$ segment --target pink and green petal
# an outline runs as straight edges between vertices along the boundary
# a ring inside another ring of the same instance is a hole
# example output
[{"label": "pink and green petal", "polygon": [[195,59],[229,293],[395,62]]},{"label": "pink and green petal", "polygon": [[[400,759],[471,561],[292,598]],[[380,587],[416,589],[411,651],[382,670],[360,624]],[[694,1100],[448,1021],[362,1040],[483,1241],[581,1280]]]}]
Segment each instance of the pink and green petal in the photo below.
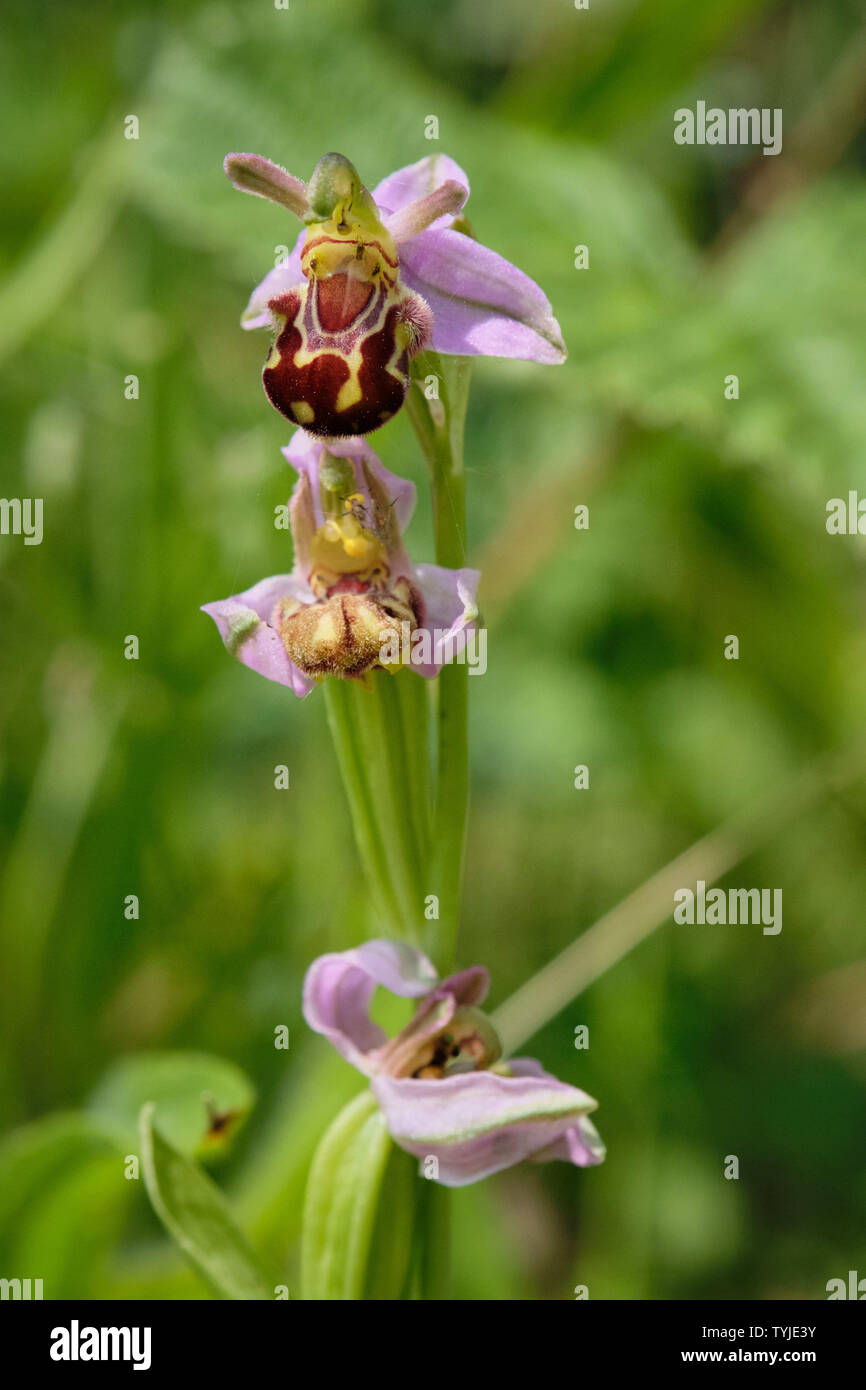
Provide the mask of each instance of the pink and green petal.
[{"label": "pink and green petal", "polygon": [[582,1115],[576,1125],[569,1129],[552,1144],[530,1156],[530,1162],[564,1161],[580,1167],[592,1166],[602,1163],[606,1155],[606,1148],[591,1120]]},{"label": "pink and green petal", "polygon": [[369,1055],[387,1044],[386,1034],[369,1018],[369,1005],[376,988],[380,985],[399,997],[422,998],[437,986],[438,977],[432,963],[419,951],[403,943],[374,940],[349,951],[322,956],[315,961],[307,973],[304,985],[303,1012],[309,1027],[327,1037],[339,1053],[368,1076],[374,1070],[375,1062]]},{"label": "pink and green petal", "polygon": [[436,1081],[375,1075],[370,1083],[393,1137],[400,1146],[420,1159],[437,1157],[439,1182],[453,1188],[472,1183],[550,1149],[575,1127],[583,1115],[596,1108],[596,1102],[583,1092],[548,1076],[504,1076],[495,1071],[475,1071]]},{"label": "pink and green petal", "polygon": [[241,326],[246,330],[274,327],[273,313],[268,306],[271,300],[279,299],[295,288],[304,286],[305,282],[301,266],[301,251],[307,232],[301,231],[287,259],[271,269],[253,291],[241,318]]},{"label": "pink and green petal", "polygon": [[430,564],[418,564],[414,570],[415,580],[424,600],[424,628],[431,633],[438,631],[443,634],[436,643],[429,663],[413,664],[413,669],[423,676],[434,678],[442,668],[465,649],[467,632],[475,625],[478,616],[477,593],[480,577],[480,571],[466,568],[453,570]]},{"label": "pink and green petal", "polygon": [[[460,166],[448,156],[443,154],[435,154],[426,157],[387,176],[373,190],[373,197],[381,212],[387,215],[396,214],[412,204],[427,198],[449,183],[456,183],[465,189],[464,203],[469,194],[469,182],[467,176]],[[453,220],[453,214],[443,214],[433,226],[450,226]]]},{"label": "pink and green petal", "polygon": [[319,484],[319,473],[323,453],[327,452],[334,456],[347,459],[356,465],[356,489],[366,495],[368,490],[361,465],[366,464],[386,494],[398,527],[401,533],[406,529],[414,512],[416,500],[416,488],[414,483],[389,471],[363,436],[351,436],[332,441],[318,439],[298,429],[287,446],[282,449],[283,454],[295,471],[309,478],[318,526],[324,522]]},{"label": "pink and green petal", "polygon": [[224,160],[224,170],[233,185],[240,190],[282,205],[302,221],[308,217],[311,211],[307,196],[307,185],[287,172],[285,169],[260,155],[248,153],[230,153]]},{"label": "pink and green petal", "polygon": [[[569,1129],[552,1144],[532,1155],[531,1162],[543,1162],[559,1160],[569,1162],[577,1166],[590,1166],[601,1163],[605,1159],[606,1148],[591,1120],[584,1114],[573,1128]],[[535,1058],[511,1058],[505,1065],[510,1075],[554,1080]]]},{"label": "pink and green petal", "polygon": [[515,357],[547,364],[562,363],[567,355],[560,328],[547,298],[536,283],[500,255],[460,232],[443,228],[424,231],[401,247],[401,267],[405,283],[424,298],[434,314],[432,350],[450,355]]},{"label": "pink and green petal", "polygon": [[203,605],[202,610],[214,620],[227,650],[243,664],[270,680],[288,687],[299,697],[304,697],[313,689],[314,682],[299,670],[289,658],[277,632],[264,621],[256,610],[244,602],[244,595]]}]

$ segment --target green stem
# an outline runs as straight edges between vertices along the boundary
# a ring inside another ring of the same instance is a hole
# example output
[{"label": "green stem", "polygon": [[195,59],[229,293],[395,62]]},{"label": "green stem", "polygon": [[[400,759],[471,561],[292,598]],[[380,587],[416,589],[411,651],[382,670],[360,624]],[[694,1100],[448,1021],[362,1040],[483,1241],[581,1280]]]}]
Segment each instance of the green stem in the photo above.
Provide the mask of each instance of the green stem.
[{"label": "green stem", "polygon": [[421,1180],[417,1201],[416,1216],[416,1243],[415,1290],[420,1301],[445,1301],[451,1298],[451,1217],[449,1190],[433,1180]]},{"label": "green stem", "polygon": [[401,722],[392,685],[393,677],[387,672],[374,672],[369,679],[369,684],[350,682],[359,733],[359,753],[370,786],[374,816],[379,826],[390,880],[400,911],[403,936],[414,942],[418,942],[423,914],[423,874],[419,858],[420,850],[413,832],[412,794]]},{"label": "green stem", "polygon": [[[440,902],[435,952],[440,970],[449,969],[455,952],[461,906],[468,804],[468,668],[461,663],[445,667],[438,678],[437,734],[437,774],[431,867],[432,889]],[[407,409],[429,466],[431,477],[436,562],[450,568],[461,568],[465,562],[465,484],[463,472],[463,436],[469,381],[469,365],[460,358],[447,359],[425,353],[414,368],[418,380],[408,396]],[[439,380],[440,400],[428,401],[419,382],[432,374]]]},{"label": "green stem", "polygon": [[429,851],[423,809],[417,745],[426,743],[426,706],[414,706],[410,717],[397,683],[404,675],[420,683],[414,673],[375,672],[364,682],[329,679],[324,682],[329,721],[347,796],[356,842],[372,893],[375,909],[389,935],[419,943],[423,919],[425,871]]},{"label": "green stem", "polygon": [[360,755],[360,741],[354,716],[353,698],[348,682],[329,679],[324,682],[324,695],[331,734],[336,751],[348,804],[356,843],[377,913],[392,934],[400,935],[400,912],[387,868],[386,854],[363,759]]},{"label": "green stem", "polygon": [[395,729],[399,726],[412,814],[412,825],[417,851],[418,861],[426,873],[430,855],[432,807],[431,803],[430,770],[428,683],[410,670],[403,668],[391,675],[387,690]]},{"label": "green stem", "polygon": [[433,833],[434,847],[431,864],[433,890],[439,898],[438,956],[440,969],[444,972],[451,968],[455,954],[461,909],[468,806],[468,670],[466,666],[451,665],[443,669],[439,679],[437,730],[438,759],[436,804]]}]

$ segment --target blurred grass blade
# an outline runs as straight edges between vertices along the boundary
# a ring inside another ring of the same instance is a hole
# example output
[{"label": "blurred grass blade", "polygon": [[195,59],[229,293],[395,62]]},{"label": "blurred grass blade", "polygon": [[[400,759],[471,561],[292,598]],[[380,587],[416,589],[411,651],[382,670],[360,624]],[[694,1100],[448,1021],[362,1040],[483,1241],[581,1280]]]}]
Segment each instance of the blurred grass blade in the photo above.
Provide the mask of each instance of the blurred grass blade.
[{"label": "blurred grass blade", "polygon": [[750,808],[697,841],[633,891],[528,980],[494,1012],[493,1019],[506,1053],[514,1052],[558,1014],[573,999],[672,916],[675,892],[680,886],[700,879],[711,886],[784,826],[813,805],[861,776],[866,758],[866,745],[858,744],[817,760],[754,808]]},{"label": "blurred grass blade", "polygon": [[[129,146],[119,135],[119,122],[115,119],[100,141],[89,151],[84,172],[69,203],[50,225],[43,236],[16,266],[0,291],[0,362],[14,353],[55,309],[99,251],[126,192],[126,172],[130,167]],[[122,157],[125,152],[128,157],[125,166]]]},{"label": "blurred grass blade", "polygon": [[202,1278],[218,1297],[238,1301],[269,1300],[274,1297],[274,1283],[232,1218],[222,1193],[196,1164],[173,1148],[153,1126],[153,1104],[142,1108],[140,1127],[142,1169],[149,1196],[158,1216]]},{"label": "blurred grass blade", "polygon": [[3,1050],[26,1046],[27,1029],[41,1024],[41,988],[53,924],[79,834],[88,816],[126,706],[126,694],[111,694],[101,699],[93,693],[94,667],[87,656],[64,653],[54,663],[53,672],[65,685],[49,709],[50,723],[38,766],[0,878],[0,945],[4,966],[0,982],[0,995],[7,1020],[2,1041]]}]

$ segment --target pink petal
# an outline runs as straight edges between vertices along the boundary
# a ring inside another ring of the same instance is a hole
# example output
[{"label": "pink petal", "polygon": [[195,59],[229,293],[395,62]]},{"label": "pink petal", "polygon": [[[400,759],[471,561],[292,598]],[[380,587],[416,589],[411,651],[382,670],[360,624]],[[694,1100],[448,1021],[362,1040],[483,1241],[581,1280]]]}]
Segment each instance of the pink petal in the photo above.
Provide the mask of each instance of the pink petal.
[{"label": "pink petal", "polygon": [[468,188],[456,181],[449,179],[424,197],[407,204],[396,212],[386,216],[385,223],[398,246],[431,226],[450,225],[454,217],[461,211],[468,195]]},{"label": "pink petal", "polygon": [[606,1154],[606,1148],[591,1120],[582,1115],[575,1126],[569,1129],[558,1139],[544,1149],[538,1151],[530,1156],[530,1162],[566,1161],[576,1166],[593,1166],[603,1162]]},{"label": "pink petal", "polygon": [[406,944],[377,940],[345,952],[325,955],[314,961],[305,978],[303,1008],[305,1020],[313,1030],[324,1035],[341,1054],[362,1072],[370,1074],[375,1064],[366,1055],[382,1047],[387,1040],[383,1031],[369,1019],[369,1004],[376,987],[381,986],[402,997],[422,997],[435,988],[438,979],[435,969],[426,956]]},{"label": "pink petal", "polygon": [[306,184],[289,173],[284,168],[257,154],[245,153],[230,153],[224,159],[224,170],[234,186],[240,190],[275,202],[289,209],[294,215],[302,220],[310,213]]},{"label": "pink petal", "polygon": [[234,596],[233,600],[255,611],[264,622],[270,622],[276,604],[281,598],[292,597],[304,603],[314,602],[314,596],[305,581],[294,573],[269,577],[262,580],[247,590]]},{"label": "pink petal", "polygon": [[[381,212],[388,214],[394,214],[411,203],[426,197],[446,182],[453,181],[465,186],[467,198],[469,191],[469,181],[463,169],[445,154],[433,154],[399,170],[386,177],[373,191],[373,198]],[[436,226],[449,226],[453,220],[453,215],[444,215],[431,225]]]},{"label": "pink petal", "polygon": [[[591,1166],[603,1162],[606,1152],[605,1146],[591,1120],[586,1116],[581,1116],[577,1123],[546,1148],[536,1151],[531,1157],[531,1162],[544,1162],[558,1160],[569,1162],[577,1166]],[[537,1060],[529,1058],[510,1058],[507,1065],[512,1075],[544,1078],[550,1076]]]},{"label": "pink petal", "polygon": [[424,628],[432,634],[440,633],[433,646],[431,663],[413,664],[413,669],[423,676],[430,678],[438,674],[442,667],[461,653],[466,645],[466,633],[473,627],[478,613],[476,599],[481,572],[471,569],[453,570],[430,564],[415,565],[415,579],[425,601]]},{"label": "pink petal", "polygon": [[447,354],[513,357],[545,363],[559,363],[565,359],[566,351],[561,332],[550,305],[539,286],[510,262],[466,235],[446,228],[431,227],[401,246],[401,269],[404,281],[427,301],[434,314],[433,349]]},{"label": "pink petal", "polygon": [[370,1083],[393,1137],[400,1146],[421,1159],[435,1155],[439,1164],[438,1180],[448,1187],[467,1185],[549,1149],[578,1124],[581,1115],[595,1108],[596,1102],[583,1092],[546,1074],[505,1076],[492,1071],[479,1071],[437,1080],[375,1076]]},{"label": "pink petal", "polygon": [[306,233],[303,229],[297,239],[294,247],[286,261],[272,268],[254,290],[241,318],[242,327],[248,330],[272,326],[272,319],[268,304],[270,300],[277,298],[299,285],[307,285],[301,267],[301,250]]},{"label": "pink petal", "polygon": [[484,966],[472,966],[442,981],[437,987],[435,992],[438,996],[451,995],[458,1006],[478,1006],[488,995],[490,981],[489,973]]},{"label": "pink petal", "polygon": [[[406,529],[414,511],[416,499],[416,486],[410,481],[390,472],[362,436],[352,436],[331,441],[315,438],[299,428],[288,445],[282,449],[285,458],[299,474],[304,473],[309,477],[318,524],[322,524],[321,502],[319,492],[318,472],[323,451],[327,450],[338,457],[347,458],[356,463],[365,462],[380,482],[394,508],[394,514],[401,533]],[[366,495],[366,487],[361,470],[356,470],[357,490]]]},{"label": "pink petal", "polygon": [[270,680],[289,687],[299,698],[307,695],[315,684],[290,661],[276,630],[263,621],[255,610],[243,602],[241,596],[203,605],[201,609],[215,621],[228,651],[244,664]]}]

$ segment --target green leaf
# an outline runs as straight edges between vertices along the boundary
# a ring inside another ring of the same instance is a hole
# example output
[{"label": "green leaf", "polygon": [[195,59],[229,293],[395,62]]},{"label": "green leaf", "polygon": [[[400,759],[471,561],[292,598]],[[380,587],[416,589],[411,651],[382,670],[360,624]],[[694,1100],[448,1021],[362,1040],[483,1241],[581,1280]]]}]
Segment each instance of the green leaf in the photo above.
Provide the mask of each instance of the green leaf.
[{"label": "green leaf", "polygon": [[409,1265],[415,1198],[414,1161],[396,1149],[372,1093],[366,1090],[341,1111],[322,1139],[312,1163],[306,1196],[302,1242],[302,1296],[308,1300],[396,1299],[401,1295]]},{"label": "green leaf", "polygon": [[142,1052],[119,1059],[109,1070],[92,1095],[88,1107],[90,1112],[117,1126],[129,1145],[136,1145],[138,1121],[143,1104],[155,1104],[155,1119],[166,1140],[183,1154],[205,1158],[226,1149],[251,1108],[256,1095],[243,1071],[221,1058],[193,1052]]},{"label": "green leaf", "polygon": [[145,1105],[141,1111],[140,1130],[142,1169],[149,1196],[156,1212],[168,1231],[203,1279],[218,1297],[239,1301],[268,1300],[274,1297],[274,1282],[233,1220],[222,1193],[195,1163],[171,1146],[153,1124],[154,1105]]},{"label": "green leaf", "polygon": [[129,1198],[134,1194],[135,1184],[124,1179],[124,1154],[114,1135],[92,1116],[54,1114],[11,1133],[0,1147],[0,1269],[11,1276],[42,1278],[45,1298],[99,1297],[101,1271],[116,1240]]}]

